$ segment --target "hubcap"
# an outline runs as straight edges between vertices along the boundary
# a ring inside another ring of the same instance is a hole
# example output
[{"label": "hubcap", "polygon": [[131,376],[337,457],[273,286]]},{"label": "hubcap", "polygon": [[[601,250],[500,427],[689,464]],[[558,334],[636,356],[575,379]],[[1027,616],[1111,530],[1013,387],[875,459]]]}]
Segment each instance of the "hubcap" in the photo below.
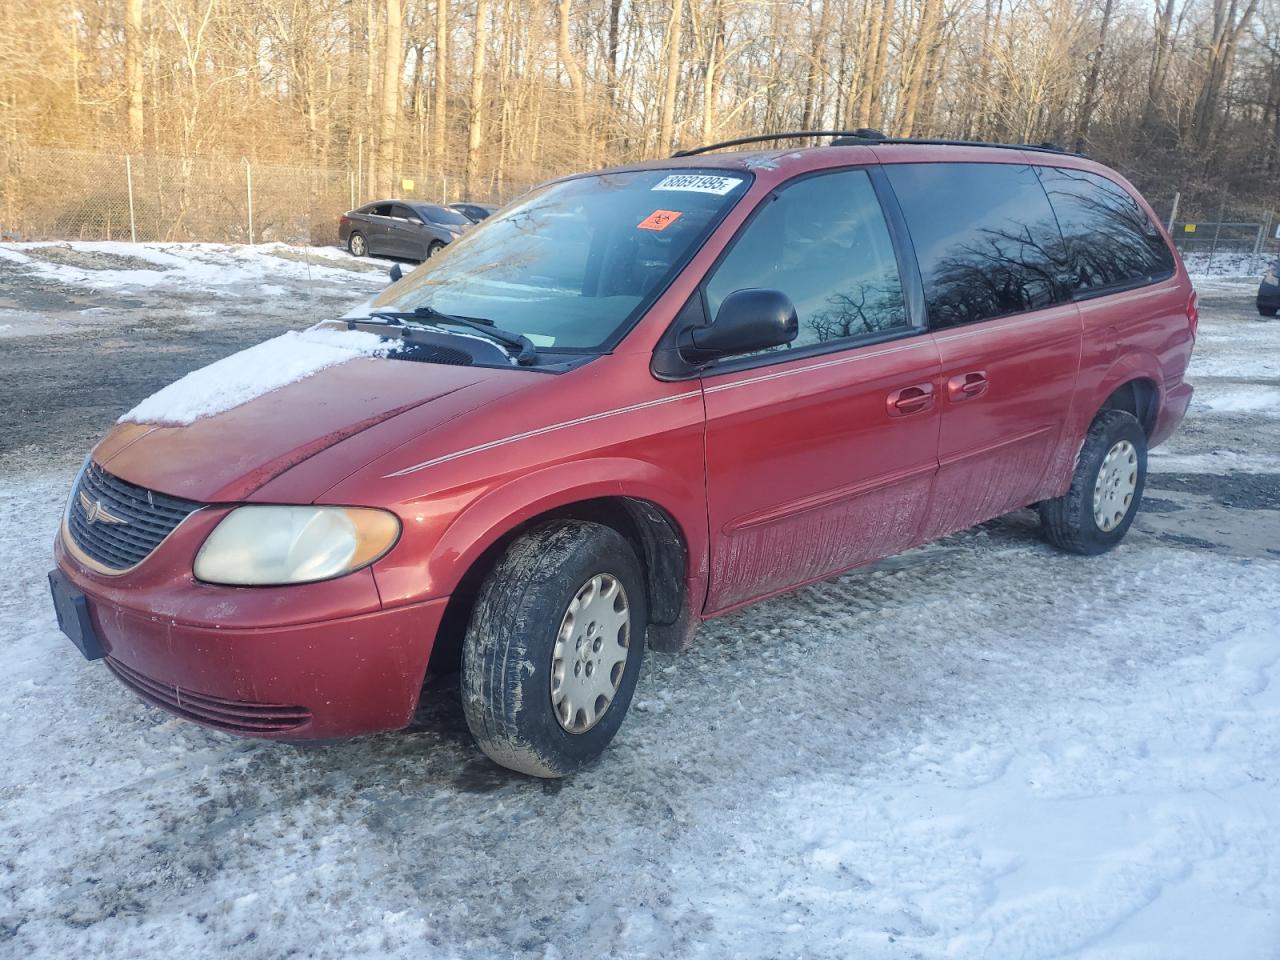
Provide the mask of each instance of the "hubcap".
[{"label": "hubcap", "polygon": [[363,238],[358,236],[352,239],[352,252],[357,256],[363,254],[365,246]]},{"label": "hubcap", "polygon": [[1093,506],[1095,523],[1102,532],[1110,532],[1120,525],[1131,508],[1136,490],[1138,474],[1138,461],[1136,448],[1128,440],[1120,440],[1109,450],[1101,465],[1095,484]]},{"label": "hubcap", "polygon": [[617,578],[609,574],[597,574],[579,588],[563,617],[553,651],[551,678],[551,699],[559,724],[569,733],[580,734],[594,726],[608,709],[620,686],[629,652],[630,607],[625,590]]}]

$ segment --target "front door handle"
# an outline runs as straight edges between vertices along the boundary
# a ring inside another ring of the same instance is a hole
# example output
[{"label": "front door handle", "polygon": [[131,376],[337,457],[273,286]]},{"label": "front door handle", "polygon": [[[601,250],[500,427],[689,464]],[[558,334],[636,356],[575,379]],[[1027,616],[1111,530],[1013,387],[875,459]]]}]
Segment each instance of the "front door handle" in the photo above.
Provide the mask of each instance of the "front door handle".
[{"label": "front door handle", "polygon": [[984,394],[988,390],[989,382],[985,371],[973,371],[950,377],[947,384],[948,396],[953,403],[975,398]]},{"label": "front door handle", "polygon": [[931,408],[934,403],[934,389],[932,383],[922,383],[897,390],[890,394],[887,399],[888,414],[892,417],[900,417],[922,412]]}]

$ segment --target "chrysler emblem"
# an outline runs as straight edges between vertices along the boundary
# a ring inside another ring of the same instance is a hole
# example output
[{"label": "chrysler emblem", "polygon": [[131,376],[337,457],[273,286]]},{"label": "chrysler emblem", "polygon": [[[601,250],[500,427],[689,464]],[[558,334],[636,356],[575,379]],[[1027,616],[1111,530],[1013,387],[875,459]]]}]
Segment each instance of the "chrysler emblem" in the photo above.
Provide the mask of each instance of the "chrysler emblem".
[{"label": "chrysler emblem", "polygon": [[87,522],[92,523],[101,522],[110,524],[127,525],[128,521],[109,512],[102,504],[100,500],[91,500],[84,492],[80,492],[77,499],[84,510]]}]

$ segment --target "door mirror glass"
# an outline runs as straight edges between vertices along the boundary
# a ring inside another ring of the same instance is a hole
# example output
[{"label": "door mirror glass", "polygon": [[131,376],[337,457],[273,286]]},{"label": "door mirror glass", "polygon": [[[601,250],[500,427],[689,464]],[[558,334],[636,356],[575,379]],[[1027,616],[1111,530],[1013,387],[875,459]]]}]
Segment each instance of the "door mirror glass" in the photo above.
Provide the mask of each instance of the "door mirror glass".
[{"label": "door mirror glass", "polygon": [[680,353],[689,362],[696,363],[724,357],[744,354],[790,344],[798,335],[799,323],[795,306],[786,294],[776,289],[746,288],[735,291],[723,299],[712,325],[686,329],[680,339]]}]

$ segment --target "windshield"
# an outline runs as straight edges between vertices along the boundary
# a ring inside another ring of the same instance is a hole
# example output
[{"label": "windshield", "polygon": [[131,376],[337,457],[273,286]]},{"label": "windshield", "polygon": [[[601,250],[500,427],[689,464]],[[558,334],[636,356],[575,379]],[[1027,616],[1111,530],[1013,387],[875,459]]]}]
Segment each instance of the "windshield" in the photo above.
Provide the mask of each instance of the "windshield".
[{"label": "windshield", "polygon": [[371,311],[411,311],[426,305],[444,313],[490,321],[496,326],[528,337],[538,348],[581,352],[602,349],[624,334],[698,248],[704,239],[746,190],[751,176],[743,172],[684,168],[594,175],[548,185],[486,220],[373,301]]}]

